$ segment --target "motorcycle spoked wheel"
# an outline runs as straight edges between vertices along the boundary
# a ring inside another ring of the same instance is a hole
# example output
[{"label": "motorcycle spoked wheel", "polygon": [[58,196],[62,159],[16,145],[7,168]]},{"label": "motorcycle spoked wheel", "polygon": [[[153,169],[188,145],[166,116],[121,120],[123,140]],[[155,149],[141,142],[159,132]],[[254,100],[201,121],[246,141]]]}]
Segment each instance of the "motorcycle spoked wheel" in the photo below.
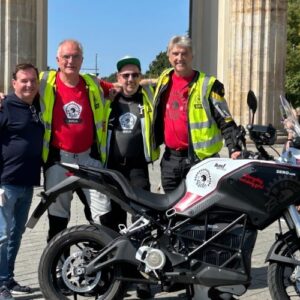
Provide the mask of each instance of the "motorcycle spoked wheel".
[{"label": "motorcycle spoked wheel", "polygon": [[[268,269],[268,283],[269,289],[272,299],[276,300],[280,300],[299,299],[300,295],[300,266],[293,266],[280,262],[270,262]],[[299,261],[300,259],[300,242],[295,236],[291,237],[290,235],[291,240],[289,241],[288,245],[284,245],[278,254],[286,257],[293,258]]]},{"label": "motorcycle spoked wheel", "polygon": [[45,299],[53,300],[56,299],[82,299],[82,297],[93,297],[98,300],[112,300],[123,299],[123,295],[125,291],[125,284],[114,277],[121,275],[121,266],[113,266],[102,270],[94,275],[86,276],[84,273],[84,266],[97,256],[98,251],[104,247],[106,243],[98,229],[94,226],[88,225],[82,225],[69,228],[63,231],[51,240],[45,249],[40,260],[38,274],[40,287]]}]

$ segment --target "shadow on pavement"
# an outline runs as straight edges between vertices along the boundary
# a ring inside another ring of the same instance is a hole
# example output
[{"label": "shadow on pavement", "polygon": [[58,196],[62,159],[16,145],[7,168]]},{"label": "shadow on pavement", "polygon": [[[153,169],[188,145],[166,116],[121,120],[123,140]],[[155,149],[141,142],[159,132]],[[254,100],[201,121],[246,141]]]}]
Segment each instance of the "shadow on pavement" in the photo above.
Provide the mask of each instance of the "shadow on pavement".
[{"label": "shadow on pavement", "polygon": [[252,283],[248,289],[251,290],[259,289],[268,287],[267,278],[267,271],[268,267],[266,266],[262,266],[264,267],[252,267],[251,272],[252,279]]}]

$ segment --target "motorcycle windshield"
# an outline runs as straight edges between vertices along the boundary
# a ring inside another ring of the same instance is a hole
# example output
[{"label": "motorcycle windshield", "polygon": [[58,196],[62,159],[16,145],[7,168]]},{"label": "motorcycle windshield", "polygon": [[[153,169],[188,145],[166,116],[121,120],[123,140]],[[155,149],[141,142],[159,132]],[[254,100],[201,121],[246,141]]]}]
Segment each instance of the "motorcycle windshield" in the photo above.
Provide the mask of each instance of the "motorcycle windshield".
[{"label": "motorcycle windshield", "polygon": [[289,102],[287,101],[285,97],[281,96],[280,97],[280,109],[283,119],[288,121],[292,124],[292,128],[289,128],[294,131],[295,135],[295,137],[300,137],[300,125],[297,117],[296,112]]}]

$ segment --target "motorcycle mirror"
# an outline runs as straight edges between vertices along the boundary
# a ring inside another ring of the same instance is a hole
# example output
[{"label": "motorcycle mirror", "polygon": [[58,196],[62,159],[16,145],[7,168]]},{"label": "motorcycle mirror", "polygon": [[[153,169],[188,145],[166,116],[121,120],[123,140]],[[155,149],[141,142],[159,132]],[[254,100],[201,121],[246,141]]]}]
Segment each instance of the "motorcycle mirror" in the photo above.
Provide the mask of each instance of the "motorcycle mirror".
[{"label": "motorcycle mirror", "polygon": [[252,111],[254,115],[257,109],[257,99],[253,91],[251,90],[249,90],[247,97],[247,102],[248,106]]},{"label": "motorcycle mirror", "polygon": [[255,123],[254,122],[254,116],[257,109],[257,99],[253,91],[251,90],[249,90],[247,97],[247,103],[249,108],[252,112],[252,120],[251,124]]}]

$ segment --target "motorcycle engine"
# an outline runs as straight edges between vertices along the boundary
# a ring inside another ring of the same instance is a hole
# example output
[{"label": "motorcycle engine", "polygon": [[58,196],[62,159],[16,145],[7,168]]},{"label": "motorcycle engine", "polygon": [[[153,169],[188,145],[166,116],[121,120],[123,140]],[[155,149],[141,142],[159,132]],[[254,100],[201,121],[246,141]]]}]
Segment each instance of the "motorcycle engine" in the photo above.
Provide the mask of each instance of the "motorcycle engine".
[{"label": "motorcycle engine", "polygon": [[257,231],[252,229],[244,229],[243,224],[237,224],[225,232],[220,234],[215,240],[208,242],[207,241],[224,229],[229,223],[214,223],[206,226],[195,224],[196,225],[191,224],[184,226],[175,233],[176,237],[173,245],[175,251],[181,254],[186,255],[193,251],[203,244],[204,242],[207,242],[206,246],[194,253],[193,258],[199,261],[218,266],[225,264],[227,268],[239,269],[242,264],[240,255],[237,259],[231,259],[239,250],[241,244],[242,254],[247,265],[246,267],[250,269],[251,265],[251,256],[257,236]]},{"label": "motorcycle engine", "polygon": [[138,250],[136,254],[136,259],[144,263],[145,265],[145,272],[148,273],[152,271],[159,270],[161,270],[164,266],[166,262],[166,258],[164,253],[161,250],[154,248],[146,246],[141,246]]}]

